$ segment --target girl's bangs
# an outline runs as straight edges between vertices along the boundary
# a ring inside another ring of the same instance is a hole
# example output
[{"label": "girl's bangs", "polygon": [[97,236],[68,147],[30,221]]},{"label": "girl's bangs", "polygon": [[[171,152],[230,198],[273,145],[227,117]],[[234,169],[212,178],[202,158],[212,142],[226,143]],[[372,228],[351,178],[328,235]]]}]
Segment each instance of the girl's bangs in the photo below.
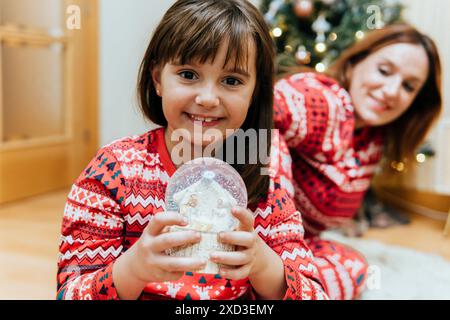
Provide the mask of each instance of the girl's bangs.
[{"label": "girl's bangs", "polygon": [[161,52],[165,52],[162,62],[165,63],[170,62],[183,65],[193,61],[200,63],[204,63],[208,61],[214,62],[220,47],[225,42],[227,46],[227,52],[224,67],[232,64],[235,70],[240,69],[248,72],[248,62],[249,44],[253,40],[251,28],[243,16],[227,16],[224,14],[208,21],[202,21],[202,19],[187,19],[176,25],[184,32],[175,32],[168,37]]}]

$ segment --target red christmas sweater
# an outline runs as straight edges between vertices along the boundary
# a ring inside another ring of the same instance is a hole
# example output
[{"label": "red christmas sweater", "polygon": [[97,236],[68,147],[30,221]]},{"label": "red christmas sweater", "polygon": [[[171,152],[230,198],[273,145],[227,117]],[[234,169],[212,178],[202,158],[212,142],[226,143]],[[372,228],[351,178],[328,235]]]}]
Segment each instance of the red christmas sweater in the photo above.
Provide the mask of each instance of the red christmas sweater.
[{"label": "red christmas sweater", "polygon": [[275,126],[287,142],[292,158],[293,179],[291,188],[287,188],[302,216],[307,233],[316,234],[325,229],[337,227],[355,216],[383,154],[383,135],[381,129],[368,127],[355,131],[354,109],[349,94],[335,80],[323,75],[312,73],[300,73],[281,79],[276,83],[274,92]]},{"label": "red christmas sweater", "polygon": [[[167,182],[176,169],[166,148],[164,137],[164,129],[160,128],[140,136],[134,136],[119,140],[102,148],[75,182],[68,196],[63,216],[57,279],[58,287],[57,299],[119,299],[112,278],[112,268],[114,261],[137,241],[146,226],[155,214],[164,211],[165,203],[164,199]],[[285,181],[292,180],[290,159],[282,155],[288,152],[287,147],[281,139],[278,145],[275,140],[271,156],[271,180],[270,189],[266,200],[258,204],[255,211],[255,229],[259,235],[281,258],[285,267],[285,277],[288,288],[283,299],[322,299],[327,298],[320,283],[317,268],[314,264],[311,251],[304,242],[304,231],[300,214],[280,184],[280,176]],[[139,299],[210,299],[221,300],[225,299],[254,298],[248,279],[236,281],[224,279],[219,275],[212,275],[188,272],[177,282],[148,283]]]}]

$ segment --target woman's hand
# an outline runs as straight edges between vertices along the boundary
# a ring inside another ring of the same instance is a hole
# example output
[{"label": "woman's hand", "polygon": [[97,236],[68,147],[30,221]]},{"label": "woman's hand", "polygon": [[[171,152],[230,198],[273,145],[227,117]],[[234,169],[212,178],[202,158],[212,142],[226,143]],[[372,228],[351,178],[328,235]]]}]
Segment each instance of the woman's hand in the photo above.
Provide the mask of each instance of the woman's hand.
[{"label": "woman's hand", "polygon": [[253,215],[248,209],[240,208],[233,208],[232,213],[240,222],[237,231],[223,232],[218,235],[220,242],[236,246],[236,252],[222,252],[218,251],[210,253],[210,261],[223,265],[220,270],[220,274],[225,278],[233,280],[243,279],[251,276],[259,272],[264,267],[265,263],[262,252],[262,239],[259,237],[254,229],[254,219]]},{"label": "woman's hand", "polygon": [[138,279],[146,283],[151,282],[176,281],[182,277],[185,272],[198,270],[204,267],[207,261],[199,258],[185,257],[175,257],[167,256],[165,252],[166,250],[185,245],[196,243],[200,241],[201,236],[198,232],[192,231],[188,231],[166,232],[170,226],[186,226],[187,222],[182,215],[172,212],[163,212],[155,215],[152,219],[135,245],[129,250],[133,249],[134,257],[130,266],[130,272]]}]

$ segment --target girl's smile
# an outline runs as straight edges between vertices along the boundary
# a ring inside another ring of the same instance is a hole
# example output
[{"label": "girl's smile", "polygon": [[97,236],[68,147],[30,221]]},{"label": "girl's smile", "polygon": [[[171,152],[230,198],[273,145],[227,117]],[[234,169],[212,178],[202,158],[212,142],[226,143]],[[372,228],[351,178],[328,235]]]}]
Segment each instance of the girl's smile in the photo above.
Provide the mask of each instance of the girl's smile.
[{"label": "girl's smile", "polygon": [[204,127],[213,127],[218,125],[219,123],[223,118],[219,117],[214,117],[203,115],[196,115],[185,112],[184,114],[193,122],[197,125]]}]

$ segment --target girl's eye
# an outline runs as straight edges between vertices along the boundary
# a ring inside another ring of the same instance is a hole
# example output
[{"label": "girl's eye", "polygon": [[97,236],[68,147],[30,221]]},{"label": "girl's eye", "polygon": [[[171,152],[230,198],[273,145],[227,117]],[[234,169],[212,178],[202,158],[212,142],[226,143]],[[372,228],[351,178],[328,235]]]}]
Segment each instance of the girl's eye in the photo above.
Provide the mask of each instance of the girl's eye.
[{"label": "girl's eye", "polygon": [[195,80],[197,77],[194,72],[190,71],[183,71],[179,73],[180,76],[185,79],[190,80]]},{"label": "girl's eye", "polygon": [[232,86],[236,86],[242,84],[242,80],[241,82],[239,79],[231,77],[229,77],[224,80],[224,81],[226,85]]}]

